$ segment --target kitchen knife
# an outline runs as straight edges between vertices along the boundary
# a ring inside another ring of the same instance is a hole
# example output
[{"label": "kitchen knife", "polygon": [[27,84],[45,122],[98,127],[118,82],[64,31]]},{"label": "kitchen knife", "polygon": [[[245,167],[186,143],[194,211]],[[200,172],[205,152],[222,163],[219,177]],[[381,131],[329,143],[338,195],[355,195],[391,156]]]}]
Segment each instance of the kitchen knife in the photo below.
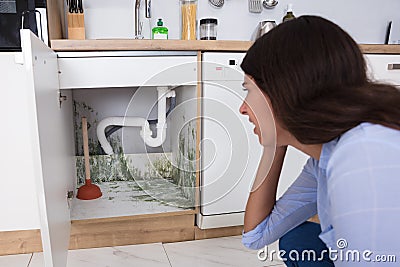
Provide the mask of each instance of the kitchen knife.
[{"label": "kitchen knife", "polygon": [[78,12],[77,8],[77,4],[76,0],[70,0],[70,5],[69,12],[72,13],[76,13]]},{"label": "kitchen knife", "polygon": [[68,0],[68,4],[69,10],[68,8],[69,13],[73,13],[74,12],[73,1],[74,0]]},{"label": "kitchen knife", "polygon": [[79,13],[83,13],[83,7],[82,0],[78,0],[78,7]]}]

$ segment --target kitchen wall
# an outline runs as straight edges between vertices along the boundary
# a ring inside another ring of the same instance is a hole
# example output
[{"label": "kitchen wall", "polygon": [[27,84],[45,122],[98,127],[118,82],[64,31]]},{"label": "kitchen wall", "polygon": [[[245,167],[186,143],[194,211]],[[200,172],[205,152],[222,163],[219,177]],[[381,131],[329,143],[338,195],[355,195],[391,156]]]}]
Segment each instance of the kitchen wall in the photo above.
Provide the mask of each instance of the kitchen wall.
[{"label": "kitchen wall", "polygon": [[[295,15],[298,16],[307,14],[320,15],[337,23],[352,35],[358,43],[372,43],[376,44],[383,43],[387,24],[391,20],[400,19],[400,0],[387,0],[379,2],[372,0],[354,0],[350,1],[342,0],[331,1],[325,0],[309,0],[305,1],[295,0],[279,0],[279,4],[272,10],[263,9],[261,14],[248,13],[248,0],[225,0],[224,6],[219,9],[214,8],[205,0],[198,0],[198,18],[209,17],[218,17],[218,39],[227,40],[249,40],[254,29],[259,21],[268,19],[280,22],[288,3],[292,3]],[[116,0],[112,1],[102,0],[84,0],[86,33],[88,39],[115,38],[134,38],[134,0]],[[169,39],[180,39],[180,17],[179,0],[152,0],[152,19],[142,19],[145,38],[149,38],[151,30],[158,18],[162,18],[169,29]],[[144,16],[144,0],[142,0],[141,13]]]}]

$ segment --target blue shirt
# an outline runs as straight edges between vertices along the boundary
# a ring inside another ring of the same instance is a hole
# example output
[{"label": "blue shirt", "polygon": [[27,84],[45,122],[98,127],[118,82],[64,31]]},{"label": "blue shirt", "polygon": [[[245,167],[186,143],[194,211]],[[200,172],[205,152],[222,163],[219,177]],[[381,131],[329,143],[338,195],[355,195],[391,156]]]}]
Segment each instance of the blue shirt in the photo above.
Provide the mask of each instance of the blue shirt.
[{"label": "blue shirt", "polygon": [[339,239],[345,239],[347,243],[347,249],[369,250],[376,254],[397,254],[397,262],[400,262],[400,234],[398,230],[400,226],[400,131],[389,128],[378,124],[362,123],[339,137],[323,145],[319,161],[312,158],[308,160],[299,176],[280,199],[276,203],[270,215],[265,218],[256,228],[243,234],[242,241],[245,246],[252,249],[259,249],[277,240],[287,232],[305,221],[317,213],[320,220],[322,232],[319,236],[329,248],[337,248],[336,243]]}]

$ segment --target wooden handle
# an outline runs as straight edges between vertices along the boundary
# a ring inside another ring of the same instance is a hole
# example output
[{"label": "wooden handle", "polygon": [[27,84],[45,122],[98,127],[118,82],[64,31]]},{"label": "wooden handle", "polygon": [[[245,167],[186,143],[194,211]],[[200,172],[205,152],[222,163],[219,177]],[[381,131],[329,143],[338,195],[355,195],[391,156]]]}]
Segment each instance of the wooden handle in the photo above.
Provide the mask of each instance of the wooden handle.
[{"label": "wooden handle", "polygon": [[90,170],[89,155],[88,136],[87,123],[87,119],[86,117],[82,117],[82,124],[83,142],[84,155],[85,167],[85,176],[86,182],[90,182]]}]

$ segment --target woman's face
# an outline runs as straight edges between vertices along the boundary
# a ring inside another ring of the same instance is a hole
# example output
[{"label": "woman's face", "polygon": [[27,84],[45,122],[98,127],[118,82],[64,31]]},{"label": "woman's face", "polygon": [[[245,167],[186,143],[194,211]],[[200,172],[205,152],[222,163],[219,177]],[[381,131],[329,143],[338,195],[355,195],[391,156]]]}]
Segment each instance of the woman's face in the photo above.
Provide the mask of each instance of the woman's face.
[{"label": "woman's face", "polygon": [[251,76],[245,74],[243,85],[245,91],[247,91],[247,95],[239,110],[241,114],[249,116],[249,121],[254,124],[254,133],[258,136],[260,144],[264,146],[280,146],[288,144],[288,132],[284,130],[274,118],[270,100],[255,83]]}]

